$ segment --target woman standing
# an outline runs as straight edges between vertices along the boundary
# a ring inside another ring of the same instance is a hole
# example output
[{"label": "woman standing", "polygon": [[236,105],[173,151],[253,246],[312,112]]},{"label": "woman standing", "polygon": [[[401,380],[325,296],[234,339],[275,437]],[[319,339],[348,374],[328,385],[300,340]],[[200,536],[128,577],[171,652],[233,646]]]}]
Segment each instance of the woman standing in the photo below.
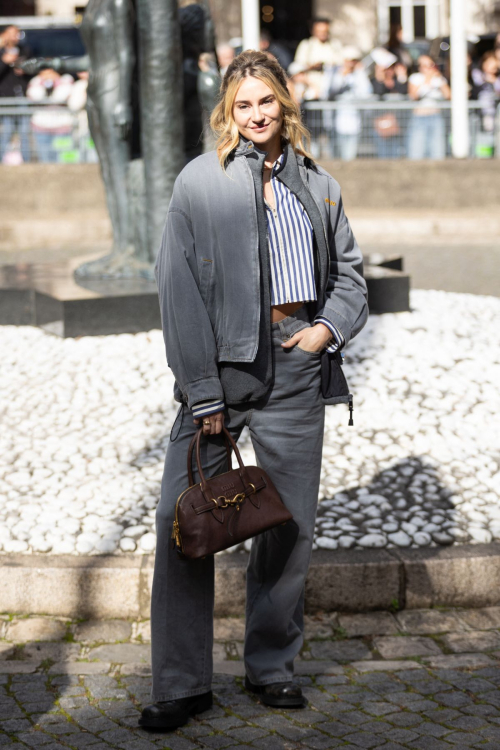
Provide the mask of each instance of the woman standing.
[{"label": "woman standing", "polygon": [[303,644],[303,596],[313,540],[320,476],[324,423],[324,403],[320,387],[320,354],[325,347],[340,348],[362,329],[367,317],[366,287],[362,273],[362,257],[344,213],[338,183],[308,157],[304,143],[308,135],[288,91],[286,77],[278,62],[257,51],[242,52],[228,67],[211,123],[218,137],[217,150],[198,157],[183,169],[175,185],[156,268],[168,362],[176,378],[174,394],[181,405],[170,436],[160,499],[156,514],[157,546],[152,595],[151,623],[152,631],[153,704],[143,708],[141,726],[171,729],[211,706],[214,576],[214,559],[183,560],[170,546],[175,501],[188,484],[186,461],[188,444],[201,421],[204,436],[201,458],[207,477],[227,470],[222,423],[236,440],[248,424],[258,463],[268,473],[295,520],[254,538],[248,566],[245,651],[246,687],[269,706],[303,707],[306,702],[293,678],[293,662]]}]

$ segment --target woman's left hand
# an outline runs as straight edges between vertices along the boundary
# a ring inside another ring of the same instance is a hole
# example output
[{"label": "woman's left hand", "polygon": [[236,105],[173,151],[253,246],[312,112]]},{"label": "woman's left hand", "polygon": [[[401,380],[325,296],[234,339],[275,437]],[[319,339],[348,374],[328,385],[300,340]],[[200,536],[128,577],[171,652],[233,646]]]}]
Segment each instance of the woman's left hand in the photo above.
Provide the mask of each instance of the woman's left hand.
[{"label": "woman's left hand", "polygon": [[283,348],[288,349],[302,342],[299,348],[309,352],[316,353],[322,351],[330,341],[332,337],[330,330],[323,323],[318,323],[308,328],[302,329],[292,336],[289,340],[282,343]]}]

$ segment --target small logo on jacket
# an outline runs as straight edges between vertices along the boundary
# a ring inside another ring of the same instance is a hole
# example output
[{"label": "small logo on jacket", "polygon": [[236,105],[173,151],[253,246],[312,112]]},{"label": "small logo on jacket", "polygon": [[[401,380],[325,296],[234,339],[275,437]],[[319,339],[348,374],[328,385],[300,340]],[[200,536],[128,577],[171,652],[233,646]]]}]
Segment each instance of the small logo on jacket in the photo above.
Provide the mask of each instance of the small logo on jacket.
[{"label": "small logo on jacket", "polygon": [[331,199],[325,198],[325,202],[329,205],[334,206],[336,206],[336,202],[329,200]]}]

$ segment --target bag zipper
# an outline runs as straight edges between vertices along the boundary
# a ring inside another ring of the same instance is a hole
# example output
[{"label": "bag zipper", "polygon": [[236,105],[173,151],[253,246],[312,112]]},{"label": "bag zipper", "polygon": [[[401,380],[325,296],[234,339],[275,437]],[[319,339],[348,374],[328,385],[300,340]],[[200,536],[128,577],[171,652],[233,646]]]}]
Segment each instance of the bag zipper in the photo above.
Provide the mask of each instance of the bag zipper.
[{"label": "bag zipper", "polygon": [[178,519],[178,509],[179,503],[182,498],[190,488],[197,485],[192,485],[184,490],[179,496],[176,502],[175,511],[175,515],[172,532],[171,538],[174,542],[176,547],[183,553],[182,541]]}]

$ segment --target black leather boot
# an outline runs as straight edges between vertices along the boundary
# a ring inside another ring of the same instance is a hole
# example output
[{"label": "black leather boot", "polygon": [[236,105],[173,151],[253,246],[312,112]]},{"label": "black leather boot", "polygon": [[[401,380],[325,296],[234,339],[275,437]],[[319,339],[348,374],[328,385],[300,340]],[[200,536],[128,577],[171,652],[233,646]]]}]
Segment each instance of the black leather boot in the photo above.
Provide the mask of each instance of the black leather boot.
[{"label": "black leather boot", "polygon": [[145,706],[138,721],[139,725],[145,728],[171,730],[173,730],[187,723],[190,716],[201,713],[211,708],[213,701],[212,690],[207,693],[169,701],[159,702]]},{"label": "black leather boot", "polygon": [[259,695],[261,702],[268,706],[282,708],[304,708],[309,703],[303,695],[300,687],[297,683],[289,682],[274,683],[262,686],[255,685],[251,683],[247,676],[245,678],[245,689]]}]

